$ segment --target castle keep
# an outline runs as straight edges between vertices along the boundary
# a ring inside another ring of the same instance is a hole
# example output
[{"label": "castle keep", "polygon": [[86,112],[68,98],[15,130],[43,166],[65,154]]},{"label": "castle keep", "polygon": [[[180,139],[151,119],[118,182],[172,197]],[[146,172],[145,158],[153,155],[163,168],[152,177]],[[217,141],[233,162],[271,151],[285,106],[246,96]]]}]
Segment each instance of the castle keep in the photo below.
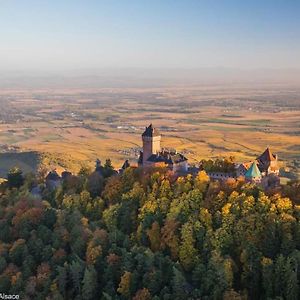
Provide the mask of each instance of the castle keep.
[{"label": "castle keep", "polygon": [[170,169],[175,172],[188,172],[188,167],[187,158],[182,154],[175,151],[169,151],[165,149],[161,149],[161,135],[159,131],[150,124],[145,130],[142,135],[143,149],[140,153],[138,164],[139,166],[148,167],[166,167]]}]

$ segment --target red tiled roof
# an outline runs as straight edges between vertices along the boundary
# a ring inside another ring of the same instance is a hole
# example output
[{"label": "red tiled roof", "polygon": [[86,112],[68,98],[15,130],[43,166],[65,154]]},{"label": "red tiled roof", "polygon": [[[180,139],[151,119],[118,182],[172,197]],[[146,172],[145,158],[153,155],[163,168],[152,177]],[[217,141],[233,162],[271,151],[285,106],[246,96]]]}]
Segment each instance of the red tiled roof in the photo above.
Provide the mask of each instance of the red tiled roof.
[{"label": "red tiled roof", "polygon": [[247,162],[242,164],[246,170],[248,170],[252,164],[254,162]]},{"label": "red tiled roof", "polygon": [[266,162],[275,161],[276,159],[275,154],[274,156],[268,147],[257,159],[258,160],[262,162]]}]

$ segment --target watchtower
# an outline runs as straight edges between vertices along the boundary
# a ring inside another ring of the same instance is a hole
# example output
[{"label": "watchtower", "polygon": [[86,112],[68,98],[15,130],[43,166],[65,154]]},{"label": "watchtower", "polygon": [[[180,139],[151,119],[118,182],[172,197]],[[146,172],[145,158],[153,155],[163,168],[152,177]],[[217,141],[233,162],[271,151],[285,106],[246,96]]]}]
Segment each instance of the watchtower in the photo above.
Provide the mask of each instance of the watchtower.
[{"label": "watchtower", "polygon": [[152,124],[150,124],[145,130],[143,134],[142,133],[143,147],[143,166],[147,160],[152,154],[156,154],[160,152],[161,150],[160,141],[161,143],[161,135],[157,129],[152,126]]}]

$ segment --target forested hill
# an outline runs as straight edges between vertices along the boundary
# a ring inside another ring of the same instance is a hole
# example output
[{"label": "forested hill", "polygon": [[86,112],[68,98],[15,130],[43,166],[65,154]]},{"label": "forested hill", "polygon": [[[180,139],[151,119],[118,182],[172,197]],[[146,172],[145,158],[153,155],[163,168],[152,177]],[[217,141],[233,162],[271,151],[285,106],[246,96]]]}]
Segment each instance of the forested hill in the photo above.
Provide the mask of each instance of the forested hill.
[{"label": "forested hill", "polygon": [[[113,175],[108,173],[104,176],[84,170],[77,176],[70,176],[55,190],[48,189],[39,176],[28,175],[24,181],[11,176],[8,183],[2,184],[0,194],[0,293],[20,294],[20,299],[130,299],[138,300],[160,299],[299,299],[300,261],[300,207],[295,204],[299,196],[299,183],[294,183],[280,192],[270,191],[268,196],[256,186],[233,180],[224,183],[210,182],[204,170],[194,178],[190,176],[177,178],[167,170],[154,170],[147,172],[140,169],[129,168],[121,175]],[[41,187],[42,200],[30,193],[31,188],[37,184]],[[286,195],[295,197],[292,202]]]}]

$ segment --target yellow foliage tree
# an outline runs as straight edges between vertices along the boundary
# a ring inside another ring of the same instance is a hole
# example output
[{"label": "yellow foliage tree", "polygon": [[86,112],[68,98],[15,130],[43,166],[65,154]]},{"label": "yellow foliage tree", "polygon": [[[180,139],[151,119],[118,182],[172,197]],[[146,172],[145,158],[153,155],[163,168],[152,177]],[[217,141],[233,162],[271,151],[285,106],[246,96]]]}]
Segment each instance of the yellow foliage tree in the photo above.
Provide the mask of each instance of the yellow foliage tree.
[{"label": "yellow foliage tree", "polygon": [[102,255],[102,249],[101,245],[95,246],[94,247],[92,242],[91,241],[88,245],[86,252],[86,261],[88,265],[94,265],[99,257]]},{"label": "yellow foliage tree", "polygon": [[119,293],[123,296],[127,298],[130,298],[130,288],[131,284],[132,274],[131,272],[125,271],[126,272],[122,275],[117,292]]}]

